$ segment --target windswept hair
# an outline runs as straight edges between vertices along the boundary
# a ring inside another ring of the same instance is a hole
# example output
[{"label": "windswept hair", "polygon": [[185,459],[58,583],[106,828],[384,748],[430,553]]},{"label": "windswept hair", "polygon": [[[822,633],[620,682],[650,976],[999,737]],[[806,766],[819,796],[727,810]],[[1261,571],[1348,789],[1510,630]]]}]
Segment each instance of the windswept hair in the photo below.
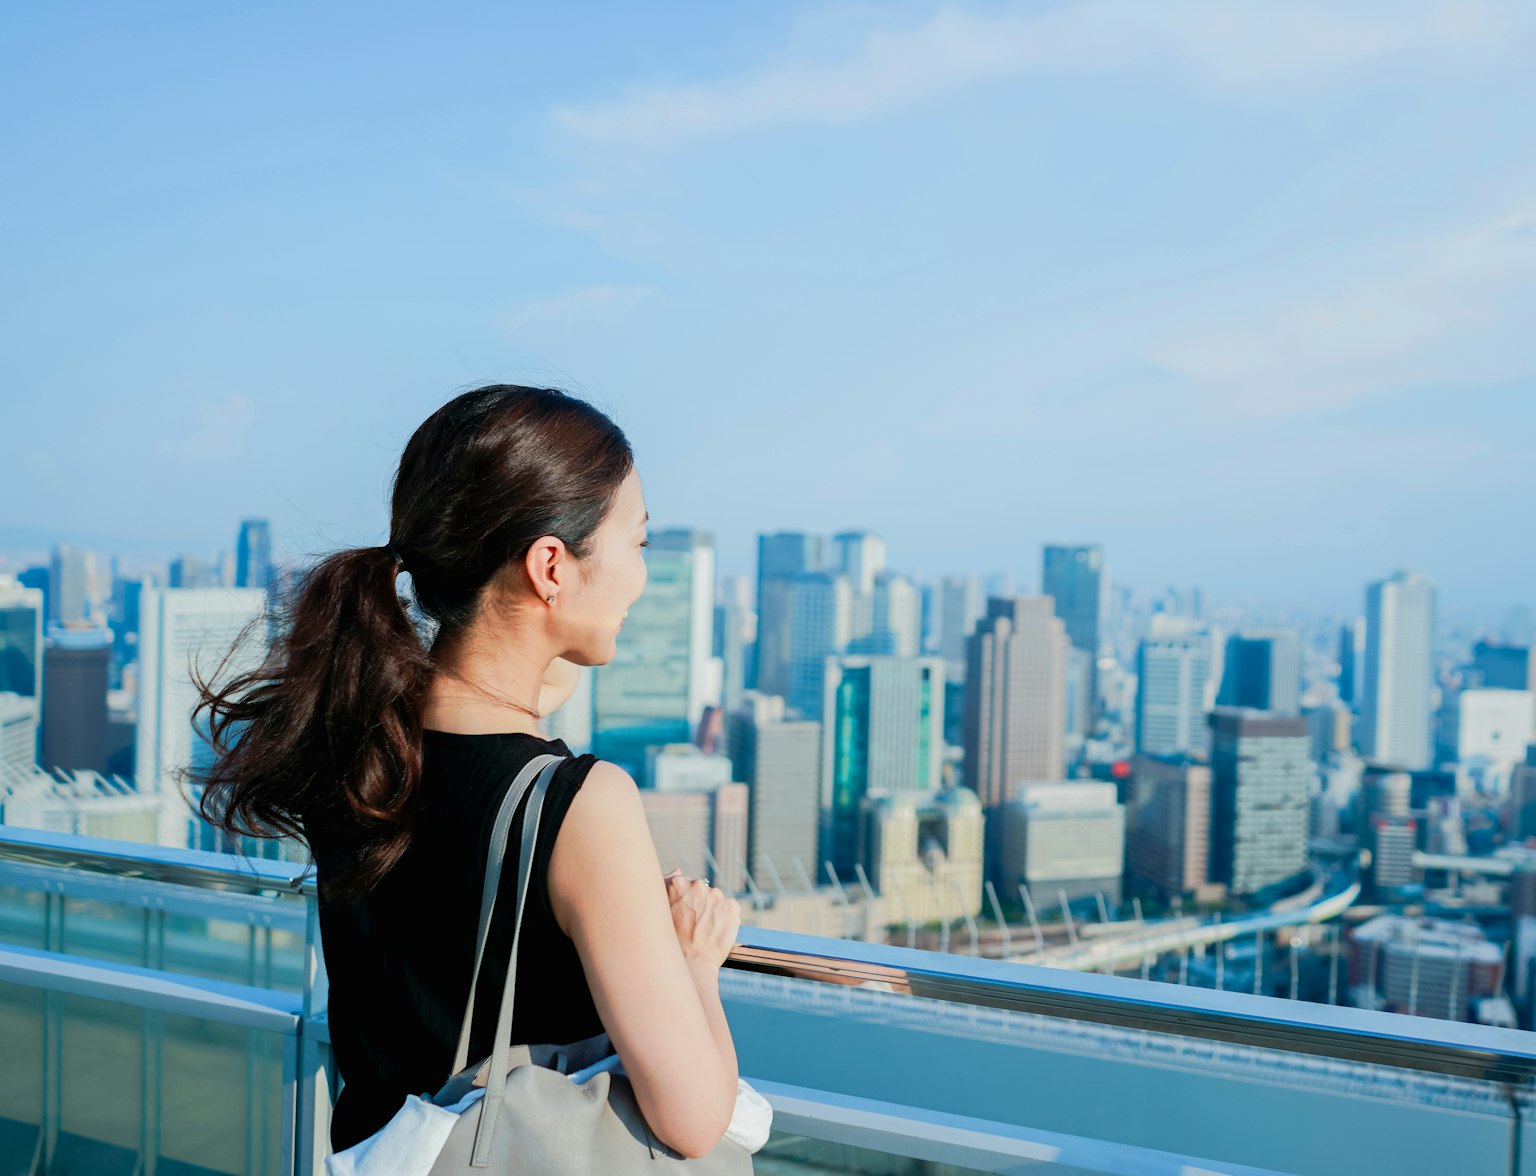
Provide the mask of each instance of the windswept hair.
[{"label": "windswept hair", "polygon": [[[477,614],[483,590],[501,568],[524,557],[537,538],[554,534],[578,560],[590,557],[592,537],[635,461],[625,434],[596,407],[556,389],[494,384],[461,394],[427,417],[407,442],[392,484],[389,544],[334,552],[306,571],[290,599],[270,604],[276,635],[261,666],[216,686],[192,672],[200,697],[191,717],[213,747],[212,765],[195,773],[201,816],[231,837],[304,837],[304,821],[338,822],[355,831],[359,848],[344,875],[322,880],[327,900],[347,901],[365,893],[390,871],[409,845],[415,796],[421,776],[423,711],[437,660]],[[411,574],[411,602],[437,629],[429,648],[396,585],[401,570]]]}]

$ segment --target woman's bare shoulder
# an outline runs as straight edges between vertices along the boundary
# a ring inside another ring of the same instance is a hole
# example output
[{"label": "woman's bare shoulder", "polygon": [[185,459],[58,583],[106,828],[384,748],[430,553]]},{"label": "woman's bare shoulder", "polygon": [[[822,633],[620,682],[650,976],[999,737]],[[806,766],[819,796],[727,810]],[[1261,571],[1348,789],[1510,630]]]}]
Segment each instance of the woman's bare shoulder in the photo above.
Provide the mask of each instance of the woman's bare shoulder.
[{"label": "woman's bare shoulder", "polygon": [[585,903],[599,900],[605,887],[592,887],[592,879],[633,878],[640,872],[660,874],[638,786],[632,776],[622,766],[599,758],[589,767],[562,823],[551,854],[549,873],[549,898],[558,926],[568,936]]}]

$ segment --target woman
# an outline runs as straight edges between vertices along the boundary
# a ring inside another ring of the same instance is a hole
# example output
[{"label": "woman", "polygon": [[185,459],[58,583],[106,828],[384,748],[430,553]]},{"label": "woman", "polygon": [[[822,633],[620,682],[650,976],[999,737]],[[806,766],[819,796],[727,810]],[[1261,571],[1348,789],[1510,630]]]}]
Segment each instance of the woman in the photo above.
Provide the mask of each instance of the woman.
[{"label": "woman", "polygon": [[[460,395],[428,417],[407,443],[393,484],[390,544],[335,553],[309,572],[265,665],[217,690],[200,685],[219,754],[203,780],[203,815],[232,834],[303,836],[315,857],[333,1047],[344,1087],[334,1110],[330,1141],[340,1151],[383,1127],[410,1093],[433,1093],[448,1076],[470,986],[479,901],[493,816],[517,772],[536,754],[571,754],[537,724],[573,691],[579,666],[609,663],[623,617],[645,587],[646,510],[630,444],[617,426],[593,406],[555,390],[497,384]],[[564,1042],[608,1032],[654,1135],[686,1157],[709,1152],[729,1125],[737,1092],[737,1062],[718,993],[718,971],[740,926],[738,903],[700,880],[662,873],[634,780],[617,765],[584,755],[563,762],[546,796],[520,946],[513,1042]],[[504,871],[479,991],[501,992],[510,953],[517,870]],[[429,648],[422,643],[395,586],[398,570],[409,572],[415,605],[436,627]],[[497,1009],[479,1001],[470,1043],[471,1060],[490,1054]],[[519,844],[520,812],[508,842]]]}]

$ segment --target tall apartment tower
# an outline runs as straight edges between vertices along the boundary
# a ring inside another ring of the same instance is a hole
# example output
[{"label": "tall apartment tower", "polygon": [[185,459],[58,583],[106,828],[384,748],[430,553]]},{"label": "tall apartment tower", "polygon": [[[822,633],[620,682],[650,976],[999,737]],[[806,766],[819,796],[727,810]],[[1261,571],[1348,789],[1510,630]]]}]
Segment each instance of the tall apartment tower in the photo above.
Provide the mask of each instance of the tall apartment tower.
[{"label": "tall apartment tower", "polygon": [[1138,756],[1133,763],[1131,795],[1128,807],[1126,844],[1128,869],[1132,877],[1150,884],[1165,898],[1199,892],[1208,884],[1209,874],[1212,775],[1210,766],[1180,757]]},{"label": "tall apartment tower", "polygon": [[96,589],[96,571],[94,555],[90,551],[66,544],[54,546],[51,557],[48,602],[48,620],[53,623],[64,623],[88,619],[90,614]]},{"label": "tall apartment tower", "polygon": [[[221,681],[258,667],[266,654],[265,626],[249,624],[264,613],[267,595],[258,589],[163,589],[146,586],[141,595],[140,614],[138,726],[135,753],[135,773],[140,791],[173,790],[197,794],[179,776],[186,769],[197,771],[211,767],[212,751],[205,728],[194,731],[191,715],[199,697],[190,673],[193,668],[206,681],[224,664]],[[193,848],[215,848],[194,813],[166,805],[167,824],[161,831],[160,844]]]},{"label": "tall apartment tower", "polygon": [[938,653],[945,659],[947,676],[952,681],[964,680],[966,668],[966,643],[985,611],[985,600],[979,579],[974,575],[944,577],[940,582],[938,607],[939,625]]},{"label": "tall apartment tower", "polygon": [[41,702],[43,683],[43,670],[45,605],[44,594],[40,589],[24,587],[13,577],[0,574],[0,693],[9,692]]},{"label": "tall apartment tower", "polygon": [[789,705],[804,717],[820,719],[826,659],[846,653],[858,622],[859,599],[849,578],[841,572],[828,570],[802,573],[791,582],[791,666],[787,698]]},{"label": "tall apartment tower", "polygon": [[726,740],[734,780],[748,785],[747,866],[754,878],[770,876],[774,869],[782,876],[792,876],[794,861],[799,860],[814,878],[818,873],[821,722],[787,717],[784,697],[747,691],[739,708],[727,715]]},{"label": "tall apartment tower", "polygon": [[1308,724],[1301,718],[1235,708],[1218,708],[1211,713],[1213,791],[1211,833],[1211,879],[1225,883],[1233,894],[1248,895],[1302,871],[1308,863],[1309,797],[1313,772]]},{"label": "tall apartment tower", "polygon": [[270,589],[272,573],[270,527],[267,519],[252,518],[242,521],[237,541],[235,579],[235,587]]},{"label": "tall apartment tower", "polygon": [[1416,572],[1403,571],[1369,585],[1366,598],[1366,640],[1358,744],[1363,758],[1413,769],[1431,767],[1433,737],[1432,704],[1436,590],[1432,582]]},{"label": "tall apartment tower", "polygon": [[[969,640],[964,733],[965,780],[989,813],[1011,799],[1023,782],[1059,779],[1063,770],[1066,659],[1069,646],[1065,626],[1048,597],[990,598],[986,615]],[[989,838],[1002,823],[989,819]]]},{"label": "tall apartment tower", "polygon": [[107,695],[112,651],[111,631],[82,625],[78,627],[51,626],[46,640],[40,764],[45,769],[107,771],[108,715]]},{"label": "tall apartment tower", "polygon": [[719,701],[711,696],[716,677],[712,666],[715,566],[713,539],[709,533],[691,529],[670,529],[651,532],[646,590],[632,607],[617,640],[614,660],[594,669],[592,732],[594,754],[619,764],[644,784],[647,746],[690,741],[706,706]]},{"label": "tall apartment tower", "polygon": [[1299,714],[1301,687],[1301,648],[1299,634],[1291,629],[1247,629],[1227,638],[1222,683],[1218,701],[1219,705],[1269,711],[1290,715]]},{"label": "tall apartment tower", "polygon": [[726,576],[717,588],[713,627],[713,655],[721,661],[721,706],[727,714],[738,708],[751,677],[751,657],[756,625],[756,615],[751,602],[751,580],[745,576]]},{"label": "tall apartment tower", "polygon": [[791,645],[791,588],[794,578],[801,573],[820,569],[825,561],[825,537],[799,532],[781,532],[758,537],[757,610],[758,614],[755,674],[749,681],[760,693],[787,697],[790,687]]},{"label": "tall apartment tower", "polygon": [[835,566],[847,576],[855,591],[867,596],[873,594],[876,576],[886,568],[886,543],[878,534],[866,531],[848,531],[834,535],[832,541]]},{"label": "tall apartment tower", "polygon": [[850,876],[863,855],[859,840],[862,802],[871,793],[938,792],[943,749],[944,672],[942,659],[931,657],[847,656],[828,659],[824,685],[822,760],[820,810],[822,859],[831,861],[840,878]]},{"label": "tall apartment tower", "polygon": [[1072,646],[1085,652],[1088,658],[1090,709],[1096,709],[1098,704],[1097,661],[1104,638],[1109,596],[1109,579],[1101,546],[1094,545],[1048,545],[1043,549],[1042,572],[1042,593],[1053,601],[1056,614],[1065,624],[1067,636]]},{"label": "tall apartment tower", "polygon": [[1207,750],[1209,730],[1205,718],[1205,700],[1211,660],[1210,638],[1202,633],[1147,639],[1140,644],[1137,662],[1138,679],[1136,749],[1142,755],[1204,754]]},{"label": "tall apartment tower", "polygon": [[1340,667],[1338,691],[1340,701],[1352,707],[1359,705],[1363,689],[1363,676],[1365,657],[1365,642],[1366,628],[1364,618],[1356,618],[1341,626],[1339,638],[1339,663]]}]

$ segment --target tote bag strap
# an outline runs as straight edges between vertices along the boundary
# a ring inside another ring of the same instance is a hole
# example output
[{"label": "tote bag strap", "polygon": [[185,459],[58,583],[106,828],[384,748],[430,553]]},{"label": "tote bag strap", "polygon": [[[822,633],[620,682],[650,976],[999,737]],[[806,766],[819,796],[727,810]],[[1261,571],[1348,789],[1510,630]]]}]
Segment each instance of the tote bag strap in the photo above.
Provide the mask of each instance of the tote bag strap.
[{"label": "tote bag strap", "polygon": [[482,1167],[488,1163],[493,1134],[505,1093],[516,982],[518,950],[524,906],[530,887],[535,843],[538,830],[538,819],[554,770],[552,766],[541,775],[530,796],[522,830],[519,863],[519,878],[512,946],[493,1044],[488,1079],[472,1151],[471,1166]]},{"label": "tote bag strap", "polygon": [[488,853],[477,934],[476,948],[469,993],[455,1056],[448,1078],[462,1071],[467,1064],[470,1035],[477,987],[512,821],[518,806],[539,772],[546,769],[550,775],[566,757],[553,754],[535,756],[520,772],[504,797],[494,824]]}]

